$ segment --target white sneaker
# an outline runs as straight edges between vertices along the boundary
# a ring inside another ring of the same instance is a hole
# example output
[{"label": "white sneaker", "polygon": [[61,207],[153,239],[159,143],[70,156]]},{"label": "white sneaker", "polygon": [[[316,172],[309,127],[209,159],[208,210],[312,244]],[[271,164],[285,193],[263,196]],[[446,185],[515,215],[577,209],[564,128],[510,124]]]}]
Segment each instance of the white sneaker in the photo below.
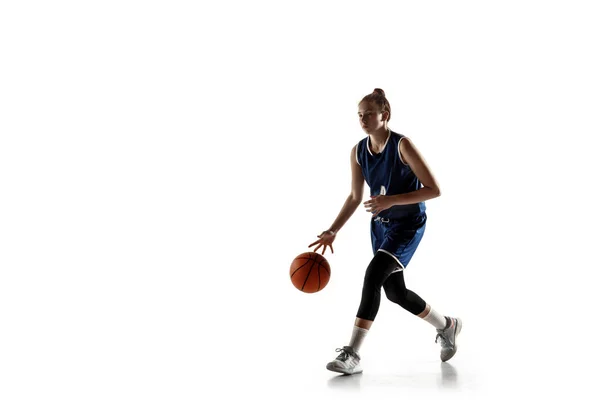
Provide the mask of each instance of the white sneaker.
[{"label": "white sneaker", "polygon": [[457,348],[456,339],[462,328],[462,321],[458,318],[450,318],[451,322],[450,326],[442,330],[440,329],[437,330],[436,343],[440,340],[441,345],[442,349],[441,350],[440,357],[443,362],[447,361],[455,355]]},{"label": "white sneaker", "polygon": [[362,372],[362,368],[360,365],[360,357],[357,352],[354,351],[352,347],[345,346],[341,349],[339,348],[335,350],[342,353],[333,361],[327,364],[326,368],[331,371],[342,373],[346,375],[350,375],[360,373]]}]

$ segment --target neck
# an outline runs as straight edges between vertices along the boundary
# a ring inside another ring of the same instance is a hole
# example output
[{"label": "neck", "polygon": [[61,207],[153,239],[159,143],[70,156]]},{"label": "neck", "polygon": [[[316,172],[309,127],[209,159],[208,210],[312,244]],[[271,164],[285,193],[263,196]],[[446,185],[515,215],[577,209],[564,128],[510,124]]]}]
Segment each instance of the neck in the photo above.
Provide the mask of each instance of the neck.
[{"label": "neck", "polygon": [[370,134],[370,140],[372,144],[379,147],[384,145],[388,137],[389,133],[390,132],[388,128],[384,126]]}]

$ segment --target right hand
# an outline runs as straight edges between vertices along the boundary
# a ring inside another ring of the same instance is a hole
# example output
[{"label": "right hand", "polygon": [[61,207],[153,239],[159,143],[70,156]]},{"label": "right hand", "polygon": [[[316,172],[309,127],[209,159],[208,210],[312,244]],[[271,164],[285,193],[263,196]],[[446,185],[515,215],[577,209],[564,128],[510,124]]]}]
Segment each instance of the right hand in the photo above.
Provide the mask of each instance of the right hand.
[{"label": "right hand", "polygon": [[317,244],[319,245],[312,251],[317,252],[322,247],[323,247],[322,254],[324,254],[327,248],[328,245],[331,249],[332,255],[334,252],[332,245],[332,244],[335,239],[336,235],[331,233],[330,231],[325,231],[316,237],[320,238],[319,239],[313,243],[308,246],[309,247],[313,246]]}]

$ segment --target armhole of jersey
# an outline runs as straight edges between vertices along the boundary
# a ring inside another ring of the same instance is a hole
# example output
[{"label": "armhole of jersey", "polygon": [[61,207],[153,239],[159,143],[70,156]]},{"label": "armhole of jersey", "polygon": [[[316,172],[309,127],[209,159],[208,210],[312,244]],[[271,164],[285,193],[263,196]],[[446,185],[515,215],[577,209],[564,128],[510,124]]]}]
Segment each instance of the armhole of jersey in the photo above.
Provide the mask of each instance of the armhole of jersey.
[{"label": "armhole of jersey", "polygon": [[404,136],[402,137],[400,137],[400,139],[398,143],[398,153],[400,160],[404,165],[408,165],[403,159],[401,154],[400,147],[401,143],[404,138]]},{"label": "armhole of jersey", "polygon": [[355,151],[356,161],[359,166],[360,166],[360,163],[358,157],[358,149],[359,145],[357,142],[357,145],[355,147]]}]

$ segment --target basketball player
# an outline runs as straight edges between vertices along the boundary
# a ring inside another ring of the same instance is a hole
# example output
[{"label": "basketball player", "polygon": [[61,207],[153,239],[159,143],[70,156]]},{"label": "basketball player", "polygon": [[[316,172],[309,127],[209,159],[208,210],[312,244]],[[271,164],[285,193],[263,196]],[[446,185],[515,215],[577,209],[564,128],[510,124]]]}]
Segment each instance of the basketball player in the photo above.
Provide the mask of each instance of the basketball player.
[{"label": "basketball player", "polygon": [[318,240],[309,245],[316,253],[322,246],[322,255],[329,246],[333,252],[332,244],[337,233],[361,204],[365,180],[370,188],[371,199],[363,203],[367,212],[372,213],[371,226],[371,237],[374,256],[366,269],[361,297],[349,345],[335,350],[341,354],[325,367],[329,370],[349,375],[362,372],[359,350],[378,312],[382,286],[388,299],[434,326],[437,331],[436,341],[441,343],[441,360],[445,362],[455,355],[457,349],[456,338],[462,327],[461,319],[441,315],[415,293],[407,289],[404,280],[404,271],[417,248],[424,233],[427,219],[425,201],[440,196],[439,186],[423,157],[409,138],[389,130],[388,125],[391,115],[390,105],[383,90],[375,89],[372,93],[364,97],[359,104],[358,115],[361,126],[367,136],[352,148],[350,157],[352,177],[351,192],[331,227],[317,236]]}]

